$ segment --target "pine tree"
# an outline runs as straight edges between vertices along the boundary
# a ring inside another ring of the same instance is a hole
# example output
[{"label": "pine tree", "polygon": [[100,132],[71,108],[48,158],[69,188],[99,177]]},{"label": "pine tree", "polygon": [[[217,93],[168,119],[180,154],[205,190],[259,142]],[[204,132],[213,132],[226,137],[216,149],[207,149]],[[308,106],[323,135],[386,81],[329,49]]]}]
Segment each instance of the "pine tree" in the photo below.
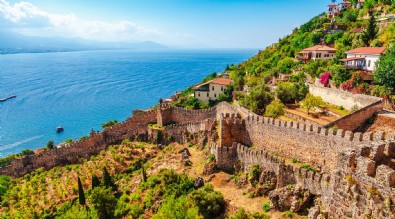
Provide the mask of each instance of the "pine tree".
[{"label": "pine tree", "polygon": [[78,185],[79,201],[80,205],[84,205],[86,204],[84,192],[80,178],[78,176]]},{"label": "pine tree", "polygon": [[92,189],[96,188],[94,187],[100,186],[100,182],[99,178],[95,175],[92,175]]},{"label": "pine tree", "polygon": [[378,33],[378,30],[376,21],[374,16],[371,12],[368,25],[365,31],[362,35],[362,40],[365,45],[366,46],[370,46],[370,42],[376,38]]}]

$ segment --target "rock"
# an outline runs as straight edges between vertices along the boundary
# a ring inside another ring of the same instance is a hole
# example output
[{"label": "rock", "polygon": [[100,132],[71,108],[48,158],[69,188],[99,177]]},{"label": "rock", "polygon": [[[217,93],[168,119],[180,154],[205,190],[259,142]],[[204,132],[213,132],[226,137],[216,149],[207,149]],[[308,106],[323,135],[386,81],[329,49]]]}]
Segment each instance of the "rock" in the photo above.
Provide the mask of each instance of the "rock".
[{"label": "rock", "polygon": [[184,148],[180,150],[179,153],[185,153],[189,156],[191,156],[190,152],[189,152],[188,148]]},{"label": "rock", "polygon": [[212,174],[211,175],[216,172],[217,172],[218,169],[215,163],[216,162],[208,162],[210,163],[206,163],[204,166],[203,173],[204,175],[208,175]]},{"label": "rock", "polygon": [[157,147],[158,149],[163,150],[164,149],[164,145],[160,144],[158,144]]},{"label": "rock", "polygon": [[215,174],[210,174],[207,180],[207,182],[210,182],[215,176]]},{"label": "rock", "polygon": [[184,151],[182,154],[182,159],[185,160],[183,159],[188,159],[190,155],[187,155],[189,154]]},{"label": "rock", "polygon": [[320,211],[320,207],[317,205],[315,206],[309,210],[308,219],[317,219],[318,215],[319,217]]},{"label": "rock", "polygon": [[271,202],[272,207],[280,211],[286,211],[290,209],[292,205],[292,199],[294,194],[293,193],[292,189],[285,187],[281,187],[283,188],[276,189],[269,193],[269,198]]},{"label": "rock", "polygon": [[199,176],[199,177],[196,178],[194,182],[194,188],[197,189],[198,189],[204,186],[204,182],[203,178]]}]

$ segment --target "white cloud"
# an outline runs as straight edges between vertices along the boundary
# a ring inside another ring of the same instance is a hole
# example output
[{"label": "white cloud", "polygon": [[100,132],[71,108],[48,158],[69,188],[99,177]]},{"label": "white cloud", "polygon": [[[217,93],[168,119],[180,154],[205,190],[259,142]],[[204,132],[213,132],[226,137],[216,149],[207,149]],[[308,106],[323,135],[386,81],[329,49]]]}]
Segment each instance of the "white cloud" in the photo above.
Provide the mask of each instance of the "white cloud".
[{"label": "white cloud", "polygon": [[77,37],[86,39],[104,41],[130,41],[153,40],[164,34],[156,30],[143,27],[133,22],[129,21],[110,22],[87,20],[80,19],[79,17],[72,13],[68,14],[54,14],[40,9],[28,2],[22,2],[11,4],[5,0],[0,0],[0,25],[13,29],[14,31],[28,35],[41,36],[59,36],[71,38]]}]

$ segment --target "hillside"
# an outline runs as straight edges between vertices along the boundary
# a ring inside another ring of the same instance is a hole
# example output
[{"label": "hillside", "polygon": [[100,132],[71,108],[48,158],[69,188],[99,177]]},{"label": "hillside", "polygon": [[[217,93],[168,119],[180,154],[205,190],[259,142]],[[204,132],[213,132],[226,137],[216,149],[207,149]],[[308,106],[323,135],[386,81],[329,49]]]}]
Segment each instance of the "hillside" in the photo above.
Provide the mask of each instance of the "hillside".
[{"label": "hillside", "polygon": [[[286,74],[299,73],[297,72],[306,73],[313,78],[318,77],[324,72],[329,71],[335,79],[336,85],[343,83],[350,79],[352,72],[342,68],[342,63],[338,60],[345,57],[345,51],[359,47],[367,46],[378,47],[376,46],[388,47],[395,42],[395,22],[381,22],[380,19],[390,17],[395,13],[395,4],[390,1],[372,0],[366,1],[362,9],[357,9],[351,8],[343,11],[332,20],[327,17],[326,13],[320,14],[298,28],[295,28],[290,35],[280,38],[278,42],[261,51],[256,55],[247,61],[237,66],[232,65],[228,70],[232,79],[234,79],[237,85],[234,89],[239,90],[243,90],[243,85],[248,85],[251,89],[261,83],[268,83],[273,77],[277,77],[279,73]],[[314,62],[305,63],[295,59],[300,51],[318,44],[324,44],[333,47],[337,49],[335,58],[331,61],[321,60]],[[369,11],[375,17],[378,28],[378,34],[366,44],[363,42],[364,29],[366,33],[369,21]]]},{"label": "hillside", "polygon": [[[218,216],[222,217],[235,213],[235,209],[247,209],[247,212],[255,213],[250,218],[270,218],[269,214],[276,218],[281,217],[281,213],[274,210],[268,213],[264,212],[263,204],[268,203],[268,197],[255,197],[246,191],[254,191],[236,186],[236,177],[225,173],[220,173],[215,175],[205,176],[206,185],[200,189],[194,189],[194,181],[196,177],[202,175],[206,164],[211,162],[210,157],[207,158],[207,149],[188,143],[188,150],[191,155],[189,164],[181,163],[184,146],[176,143],[167,146],[162,150],[155,145],[139,142],[124,141],[123,144],[111,146],[105,151],[87,161],[77,164],[54,168],[48,171],[38,170],[21,178],[11,179],[4,176],[0,178],[2,186],[1,195],[2,206],[0,213],[1,218],[68,218],[72,217],[85,218],[102,218],[97,201],[108,202],[107,211],[111,214],[104,218],[212,218]],[[99,186],[108,197],[96,196],[96,192],[92,188],[92,176],[97,176],[103,183]],[[81,207],[78,203],[78,177],[80,178],[87,202],[87,208]],[[106,192],[103,167],[109,172],[115,185],[112,192]],[[142,172],[143,166],[147,176],[147,180],[145,183]],[[247,216],[247,213],[242,210],[237,212],[235,219],[239,214]],[[295,218],[300,218],[294,213],[288,213]]]}]

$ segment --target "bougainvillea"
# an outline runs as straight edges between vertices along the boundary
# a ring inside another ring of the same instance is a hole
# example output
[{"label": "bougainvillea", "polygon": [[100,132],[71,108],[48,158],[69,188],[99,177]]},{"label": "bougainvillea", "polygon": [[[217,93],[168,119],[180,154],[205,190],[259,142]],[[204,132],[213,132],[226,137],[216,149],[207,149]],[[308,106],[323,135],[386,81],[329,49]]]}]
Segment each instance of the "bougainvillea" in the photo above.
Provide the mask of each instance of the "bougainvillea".
[{"label": "bougainvillea", "polygon": [[331,80],[332,74],[329,72],[324,72],[320,77],[320,83],[322,84],[326,87],[328,86],[329,82],[330,78]]}]

